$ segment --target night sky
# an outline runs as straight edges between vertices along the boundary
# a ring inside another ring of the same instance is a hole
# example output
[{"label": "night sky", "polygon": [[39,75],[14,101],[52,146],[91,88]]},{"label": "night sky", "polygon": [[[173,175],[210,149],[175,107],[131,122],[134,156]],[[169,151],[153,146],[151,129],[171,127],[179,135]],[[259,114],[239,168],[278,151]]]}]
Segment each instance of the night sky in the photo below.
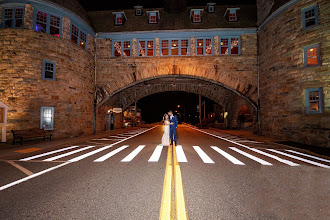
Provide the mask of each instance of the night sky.
[{"label": "night sky", "polygon": [[[161,121],[164,114],[170,110],[172,110],[174,114],[177,114],[180,122],[184,121],[186,122],[194,123],[198,123],[199,119],[198,118],[197,106],[199,102],[198,94],[189,93],[185,92],[163,92],[148,96],[139,100],[136,106],[141,109],[142,120],[148,123],[157,122]],[[213,104],[215,104],[212,100],[202,97],[202,101],[206,100],[205,101],[206,105],[206,114],[213,112]],[[186,111],[186,116],[185,121],[184,118],[184,111]],[[177,113],[174,111],[178,111]],[[180,105],[180,107],[177,106]]]},{"label": "night sky", "polygon": [[[116,1],[110,0],[106,1],[102,0],[78,0],[87,11],[106,10],[131,9],[136,5],[141,5],[145,7],[143,8],[163,8],[163,0],[136,0]],[[205,6],[209,2],[216,2],[218,6],[219,5],[254,5],[256,4],[256,0],[205,0],[187,0],[187,6]]]}]

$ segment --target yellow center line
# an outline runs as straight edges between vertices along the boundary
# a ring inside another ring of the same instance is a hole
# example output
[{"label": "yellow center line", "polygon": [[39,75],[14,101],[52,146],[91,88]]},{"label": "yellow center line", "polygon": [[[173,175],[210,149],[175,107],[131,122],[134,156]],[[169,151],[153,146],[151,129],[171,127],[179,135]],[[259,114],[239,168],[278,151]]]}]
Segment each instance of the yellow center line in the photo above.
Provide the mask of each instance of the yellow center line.
[{"label": "yellow center line", "polygon": [[[184,195],[182,181],[181,172],[179,164],[177,160],[176,151],[176,147],[172,145],[168,147],[168,151],[165,172],[164,183],[162,199],[160,215],[160,220],[174,219],[181,220],[187,220],[188,218],[186,208]],[[175,192],[175,201],[171,201],[171,194]],[[176,211],[176,217],[170,214]],[[172,179],[174,178],[174,184],[172,184]],[[174,168],[174,172],[173,171]]]}]

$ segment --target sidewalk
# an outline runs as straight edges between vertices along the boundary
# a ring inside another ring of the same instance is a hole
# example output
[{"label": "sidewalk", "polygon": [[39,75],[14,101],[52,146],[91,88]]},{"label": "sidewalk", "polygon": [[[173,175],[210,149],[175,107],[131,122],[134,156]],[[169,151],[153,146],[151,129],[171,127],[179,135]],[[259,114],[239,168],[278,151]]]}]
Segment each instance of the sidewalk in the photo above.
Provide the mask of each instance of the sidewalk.
[{"label": "sidewalk", "polygon": [[43,151],[41,150],[56,148],[68,145],[76,145],[83,142],[93,139],[101,138],[105,136],[113,135],[121,133],[126,131],[139,129],[141,127],[134,127],[132,128],[128,128],[112,130],[107,131],[95,134],[77,137],[71,138],[59,139],[55,139],[51,141],[47,139],[43,141],[43,140],[28,141],[24,142],[22,146],[18,143],[14,145],[11,144],[11,140],[10,140],[6,143],[0,143],[0,159],[6,159],[7,157],[11,157],[13,156],[22,154],[22,152],[16,152],[19,151],[26,150],[26,153],[37,151]]}]

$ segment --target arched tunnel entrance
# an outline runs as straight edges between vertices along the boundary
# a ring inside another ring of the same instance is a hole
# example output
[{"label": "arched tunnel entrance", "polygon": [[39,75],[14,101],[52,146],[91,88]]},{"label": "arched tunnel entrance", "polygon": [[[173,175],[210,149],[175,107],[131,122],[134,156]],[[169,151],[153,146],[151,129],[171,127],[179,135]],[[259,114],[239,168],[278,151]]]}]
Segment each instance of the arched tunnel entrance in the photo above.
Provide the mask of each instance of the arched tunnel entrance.
[{"label": "arched tunnel entrance", "polygon": [[[215,82],[199,77],[183,75],[165,75],[167,76],[154,77],[138,82],[133,83],[110,94],[109,94],[99,89],[98,111],[99,120],[98,124],[104,124],[104,115],[111,109],[116,108],[120,108],[124,111],[131,106],[139,108],[147,106],[149,108],[153,106],[155,117],[163,114],[170,109],[179,111],[174,107],[184,103],[188,106],[189,102],[196,107],[188,107],[196,109],[195,113],[201,111],[203,115],[205,113],[202,105],[199,110],[196,104],[199,102],[198,97],[202,96],[202,102],[208,103],[206,106],[214,105],[212,109],[208,109],[205,114],[205,120],[202,115],[203,123],[215,123],[215,119],[209,119],[219,113],[217,123],[223,123],[222,127],[233,129],[240,128],[242,125],[239,115],[242,106],[246,106],[251,115],[252,122],[248,128],[256,132],[256,106],[254,102],[242,94],[217,82]],[[160,104],[158,99],[168,99],[172,97],[175,97],[172,107],[170,103],[162,108],[156,108]],[[184,118],[183,112],[176,112],[183,115],[180,115],[181,122],[200,123],[200,120],[194,120],[186,114]],[[121,112],[121,119],[118,114],[114,127],[119,127],[124,126],[124,116]],[[143,114],[150,114],[149,110],[145,110],[140,113],[145,122],[154,122]],[[143,103],[149,103],[145,106]],[[161,115],[158,120],[161,121]],[[197,116],[192,113],[190,115]],[[180,97],[182,101],[180,103]]]}]

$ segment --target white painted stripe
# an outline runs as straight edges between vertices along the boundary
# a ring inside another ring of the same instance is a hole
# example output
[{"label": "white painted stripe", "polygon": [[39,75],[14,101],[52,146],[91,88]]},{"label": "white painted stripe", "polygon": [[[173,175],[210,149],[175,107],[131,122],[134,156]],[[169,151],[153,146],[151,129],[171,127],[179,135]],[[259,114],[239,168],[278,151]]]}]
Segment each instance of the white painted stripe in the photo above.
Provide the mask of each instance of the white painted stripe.
[{"label": "white painted stripe", "polygon": [[130,136],[132,134],[117,134],[117,136]]},{"label": "white painted stripe", "polygon": [[202,149],[198,146],[193,146],[193,147],[199,156],[200,156],[204,163],[214,163],[214,162]]},{"label": "white painted stripe", "polygon": [[234,147],[228,147],[231,149],[251,159],[263,165],[266,165],[271,166],[272,164],[259,158],[245,152],[238,149]]},{"label": "white painted stripe", "polygon": [[162,152],[163,146],[159,145],[155,148],[155,149],[153,153],[148,161],[149,162],[158,162]]},{"label": "white painted stripe", "polygon": [[63,154],[59,155],[46,159],[42,160],[45,161],[54,161],[54,160],[68,156],[82,151],[95,147],[96,146],[89,146],[79,149]]},{"label": "white painted stripe", "polygon": [[215,146],[211,146],[211,148],[212,148],[217,152],[219,153],[230,161],[234,164],[239,165],[245,165],[244,163],[232,156],[226,152],[222,150]]},{"label": "white painted stripe", "polygon": [[151,128],[143,131],[137,134],[124,139],[118,141],[112,144],[101,148],[88,153],[77,157],[70,160],[68,161],[72,162],[76,162],[90,156],[105,150],[112,147],[113,146],[120,143],[135,137],[146,132],[151,130],[157,127],[158,126],[155,126]]},{"label": "white painted stripe", "polygon": [[103,156],[93,161],[96,162],[102,162],[116,154],[121,151],[128,147],[129,147],[129,145],[126,145],[122,146],[118,148]]},{"label": "white painted stripe", "polygon": [[276,160],[282,163],[292,166],[300,166],[300,165],[291,161],[280,158],[274,155],[269,154],[260,150],[252,148],[250,148],[250,150],[266,156]]},{"label": "white painted stripe", "polygon": [[25,158],[20,160],[21,161],[26,161],[38,158],[49,155],[53,154],[67,150],[78,147],[80,146],[70,146],[72,147],[68,147],[53,151],[37,155]]},{"label": "white painted stripe", "polygon": [[294,159],[302,161],[308,163],[321,167],[326,168],[330,168],[330,166],[325,165],[320,163],[309,160],[296,156],[285,153],[277,150],[271,149],[266,149],[268,150],[282,155],[293,158]]},{"label": "white painted stripe", "polygon": [[181,145],[177,145],[176,147],[177,159],[178,162],[187,162],[187,158],[186,158],[185,154]]},{"label": "white painted stripe", "polygon": [[7,162],[21,171],[29,176],[34,174],[34,173],[18,164],[13,161],[7,161]]},{"label": "white painted stripe", "polygon": [[108,137],[120,139],[126,138],[122,136],[110,136]]},{"label": "white painted stripe", "polygon": [[63,163],[59,165],[52,167],[42,171],[26,177],[13,182],[0,187],[0,191],[1,191],[10,187],[26,181],[33,178],[41,175],[48,172],[56,169],[66,165],[70,163],[71,162],[65,162],[67,163]]},{"label": "white painted stripe", "polygon": [[330,160],[329,160],[322,158],[306,154],[292,150],[286,150],[286,151],[298,154],[304,156],[312,158],[318,160],[330,163]]},{"label": "white painted stripe", "polygon": [[145,146],[146,145],[140,145],[128,155],[123,159],[122,158],[121,162],[129,162],[134,159],[137,155]]},{"label": "white painted stripe", "polygon": [[108,140],[113,140],[111,139],[105,138],[102,138],[98,139],[91,139],[95,141],[96,140],[101,140],[99,141]]}]

